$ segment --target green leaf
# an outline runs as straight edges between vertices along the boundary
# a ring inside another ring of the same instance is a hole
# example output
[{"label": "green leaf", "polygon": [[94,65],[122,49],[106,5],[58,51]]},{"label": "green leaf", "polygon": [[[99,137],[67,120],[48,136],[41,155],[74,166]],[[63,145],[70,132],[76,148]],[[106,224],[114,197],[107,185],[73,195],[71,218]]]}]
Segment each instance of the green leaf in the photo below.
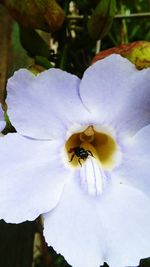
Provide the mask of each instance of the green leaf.
[{"label": "green leaf", "polygon": [[20,38],[22,46],[26,49],[29,55],[29,56],[33,57],[38,56],[42,56],[48,58],[49,56],[49,48],[48,46],[39,34],[34,30],[22,27],[20,27]]},{"label": "green leaf", "polygon": [[94,10],[90,19],[89,20],[87,25],[89,34],[90,35],[92,39],[96,40],[101,39],[107,34],[110,29],[112,25],[113,19],[115,14],[116,4],[116,0],[101,0]]},{"label": "green leaf", "polygon": [[47,69],[54,67],[53,66],[48,59],[42,56],[36,56],[35,59],[35,63]]},{"label": "green leaf", "polygon": [[140,267],[149,267],[150,265],[150,258],[146,258],[148,259],[142,259],[140,262]]},{"label": "green leaf", "polygon": [[10,132],[16,132],[15,128],[13,127],[8,116],[7,111],[6,113],[5,111],[4,116],[6,123],[6,125],[3,131],[2,132],[4,135]]}]

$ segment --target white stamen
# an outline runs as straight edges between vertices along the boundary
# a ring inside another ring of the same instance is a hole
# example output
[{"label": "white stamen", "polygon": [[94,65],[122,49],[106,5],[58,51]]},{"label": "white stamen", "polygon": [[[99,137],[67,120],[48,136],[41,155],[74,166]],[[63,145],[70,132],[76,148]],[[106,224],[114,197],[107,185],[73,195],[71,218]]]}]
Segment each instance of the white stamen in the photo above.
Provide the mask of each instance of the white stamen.
[{"label": "white stamen", "polygon": [[101,195],[104,189],[104,186],[107,178],[102,168],[95,158],[91,157],[90,156],[82,166],[80,171],[80,175],[81,183],[82,187],[91,195]]}]

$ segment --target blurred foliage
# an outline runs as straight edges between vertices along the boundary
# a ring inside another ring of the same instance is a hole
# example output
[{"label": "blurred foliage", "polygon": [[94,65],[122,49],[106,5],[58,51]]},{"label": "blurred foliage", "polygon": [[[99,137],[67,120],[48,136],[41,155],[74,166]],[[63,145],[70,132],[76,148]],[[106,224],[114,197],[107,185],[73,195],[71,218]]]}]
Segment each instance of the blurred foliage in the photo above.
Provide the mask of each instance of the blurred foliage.
[{"label": "blurred foliage", "polygon": [[26,49],[28,54],[32,57],[40,56],[44,56],[44,57],[48,58],[49,54],[49,47],[47,43],[45,42],[44,41],[40,35],[39,35],[37,31],[33,30],[34,29],[27,28],[20,26],[20,40],[22,44],[22,46]]},{"label": "blurred foliage", "polygon": [[[92,14],[91,17],[88,22],[88,31],[91,38],[95,40],[102,39],[108,32],[112,25],[112,24],[116,9],[116,1],[114,0],[107,0],[103,1],[100,1],[97,5]],[[98,26],[99,24],[99,28]]]},{"label": "blurred foliage", "polygon": [[150,267],[150,257],[149,259],[141,260],[140,263],[140,267]]},{"label": "blurred foliage", "polygon": [[[49,267],[47,266],[56,267],[70,267],[72,266],[67,263],[62,255],[56,253],[52,247],[49,247],[50,261],[45,260],[42,255],[36,258],[35,265],[35,267]],[[44,261],[44,266],[43,264]]]},{"label": "blurred foliage", "polygon": [[45,31],[53,31],[60,27],[62,25],[64,18],[64,13],[62,9],[57,3],[55,0],[21,0],[23,1],[17,0],[3,0],[2,2],[6,7],[9,11],[13,18],[17,20],[22,26],[27,27],[33,29],[41,29]]},{"label": "blurred foliage", "polygon": [[[113,22],[112,28],[111,29],[107,35],[103,40],[102,45],[102,50],[115,46],[117,46],[123,43],[127,43],[135,41],[144,40],[150,41],[150,17],[140,17],[138,18],[134,18],[122,19],[116,18]],[[121,1],[117,0],[117,9],[116,14],[129,15],[133,13],[139,13],[150,12],[150,1],[141,0],[127,1],[123,0]]]},{"label": "blurred foliage", "polygon": [[[92,59],[96,52],[99,52],[99,49],[103,50],[126,43],[141,40],[150,40],[150,18],[147,17],[143,18],[114,18],[114,14],[126,15],[130,15],[130,13],[148,12],[150,9],[150,0],[136,0],[132,1],[118,0],[76,0],[72,1],[68,0],[40,0],[36,1],[26,0],[0,0],[8,9],[13,17],[19,22],[20,28],[20,38],[22,45],[30,57],[34,58],[35,63],[47,68],[52,66],[57,67],[75,74],[81,77],[86,68],[91,64]],[[53,45],[44,40],[42,34],[36,30],[39,29],[49,32],[49,37],[53,41]],[[97,40],[103,40],[100,42]]]},{"label": "blurred foliage", "polygon": [[[67,0],[0,0],[0,3],[6,7],[12,17],[17,21],[18,25],[12,26],[12,40],[18,48],[18,55],[15,54],[15,59],[20,56],[20,45],[24,48],[27,54],[33,59],[35,64],[45,69],[51,68],[53,66],[75,74],[81,77],[85,69],[90,65],[95,54],[102,50],[121,45],[142,40],[146,41],[150,41],[150,17],[130,17],[130,14],[137,13],[150,12],[150,0],[135,0],[131,1],[127,0],[75,0],[73,1]],[[34,267],[69,267],[64,258],[50,247],[47,252],[51,260],[47,263],[44,252],[39,255],[34,263]],[[144,54],[137,48],[135,56],[129,54],[131,61]],[[140,267],[150,267],[150,259],[140,261]],[[40,67],[28,66],[35,74],[40,71]],[[150,52],[148,46],[144,60],[149,58]],[[118,14],[124,16],[128,16],[128,18],[113,17]],[[10,128],[12,127],[7,117],[7,127]],[[45,31],[48,37],[45,38]],[[9,69],[7,73],[12,73]],[[108,266],[105,262],[104,267]],[[22,61],[19,66],[22,67]]]}]

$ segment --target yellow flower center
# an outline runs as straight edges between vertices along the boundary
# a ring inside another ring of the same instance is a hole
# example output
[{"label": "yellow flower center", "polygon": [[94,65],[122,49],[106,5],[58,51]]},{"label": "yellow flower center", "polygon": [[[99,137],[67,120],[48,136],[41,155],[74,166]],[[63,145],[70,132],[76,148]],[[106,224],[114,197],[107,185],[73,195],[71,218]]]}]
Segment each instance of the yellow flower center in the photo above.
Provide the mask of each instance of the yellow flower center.
[{"label": "yellow flower center", "polygon": [[72,134],[65,144],[65,149],[68,157],[68,161],[71,165],[73,167],[81,167],[88,158],[91,157],[95,158],[100,165],[101,166],[105,169],[109,169],[113,167],[115,163],[115,156],[118,149],[117,148],[117,144],[114,138],[110,135],[106,133],[96,131],[92,125],[87,127],[84,131]]}]

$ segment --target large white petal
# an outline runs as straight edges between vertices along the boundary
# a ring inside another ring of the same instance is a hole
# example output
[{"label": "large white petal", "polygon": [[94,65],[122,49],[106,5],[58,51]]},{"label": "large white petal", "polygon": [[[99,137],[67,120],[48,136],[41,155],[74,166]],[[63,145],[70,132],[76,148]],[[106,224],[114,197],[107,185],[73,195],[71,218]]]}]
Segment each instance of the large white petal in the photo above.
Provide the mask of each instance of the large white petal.
[{"label": "large white petal", "polygon": [[108,195],[102,201],[101,208],[99,208],[99,215],[102,221],[105,226],[105,240],[107,240],[106,253],[106,261],[110,267],[138,266],[141,258],[145,258],[150,256],[150,201],[148,197],[144,194],[138,190],[132,187],[126,186],[122,184],[116,184],[112,181],[113,186]]},{"label": "large white petal", "polygon": [[1,132],[4,128],[6,124],[5,120],[4,119],[4,113],[0,104],[0,130]]},{"label": "large white petal", "polygon": [[136,131],[150,123],[150,86],[149,88],[150,80],[150,69],[144,69],[140,71],[136,69],[134,65],[130,63],[127,59],[123,58],[119,55],[112,55],[97,62],[87,69],[84,75],[80,85],[80,94],[84,104],[92,113],[92,117],[95,123],[111,125],[119,131],[123,131],[121,132],[124,133],[134,134]]},{"label": "large white petal", "polygon": [[56,251],[62,254],[73,267],[98,267],[103,264],[104,261],[108,263],[110,267],[114,267],[137,266],[141,258],[150,256],[150,215],[150,202],[148,198],[138,190],[119,184],[112,182],[112,186],[110,188],[104,195],[96,197],[85,193],[78,184],[78,176],[76,179],[67,184],[59,204],[53,211],[44,215],[44,235],[49,245],[53,246]]},{"label": "large white petal", "polygon": [[104,241],[103,237],[104,229],[99,219],[97,212],[94,211],[97,209],[97,199],[93,197],[89,197],[85,192],[79,185],[78,181],[77,183],[78,178],[77,176],[75,181],[71,179],[65,187],[62,197],[57,208],[52,211],[44,215],[44,234],[47,242],[49,246],[51,245],[57,252],[62,254],[66,259],[71,266],[76,267],[99,267],[103,263],[105,255],[104,247],[105,247]]},{"label": "large white petal", "polygon": [[140,130],[135,136],[131,138],[126,141],[124,152],[124,155],[122,163],[115,171],[114,169],[114,175],[118,176],[119,181],[122,183],[128,184],[136,187],[141,190],[150,197],[150,125],[148,125]]},{"label": "large white petal", "polygon": [[42,213],[50,210],[55,207],[58,202],[64,186],[70,173],[64,168],[61,157],[61,144],[57,141],[40,141],[26,138],[14,133],[15,134],[9,134],[0,139],[0,164],[1,168],[0,173],[0,217],[11,223],[18,223],[27,220],[32,220]]},{"label": "large white petal", "polygon": [[87,118],[87,112],[82,103],[78,92],[79,88],[80,79],[74,75],[72,75],[64,71],[57,69],[52,68],[41,73],[35,76],[26,69],[22,69],[16,72],[13,77],[8,80],[7,89],[8,93],[7,96],[8,112],[10,119],[12,123],[19,133],[30,137],[42,139],[49,139],[54,137],[63,136],[68,128],[74,123],[82,122],[83,119]]}]

